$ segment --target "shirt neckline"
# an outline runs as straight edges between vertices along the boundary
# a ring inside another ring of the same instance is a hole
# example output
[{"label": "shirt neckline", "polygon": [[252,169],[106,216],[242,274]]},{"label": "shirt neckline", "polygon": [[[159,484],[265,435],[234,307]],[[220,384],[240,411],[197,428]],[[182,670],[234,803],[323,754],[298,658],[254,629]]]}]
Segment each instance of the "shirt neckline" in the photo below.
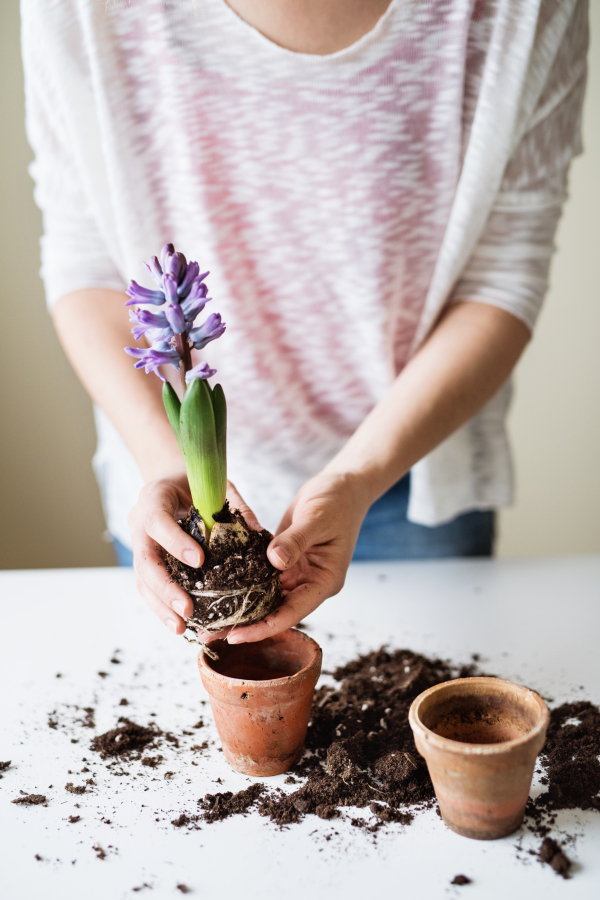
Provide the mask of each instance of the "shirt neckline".
[{"label": "shirt neckline", "polygon": [[403,0],[392,0],[386,10],[373,27],[356,41],[341,50],[328,54],[312,54],[291,50],[276,43],[266,36],[255,27],[244,19],[224,0],[216,0],[221,8],[223,15],[230,19],[242,39],[252,40],[266,51],[275,56],[279,55],[284,59],[311,66],[341,61],[359,51],[378,39],[398,7]]}]

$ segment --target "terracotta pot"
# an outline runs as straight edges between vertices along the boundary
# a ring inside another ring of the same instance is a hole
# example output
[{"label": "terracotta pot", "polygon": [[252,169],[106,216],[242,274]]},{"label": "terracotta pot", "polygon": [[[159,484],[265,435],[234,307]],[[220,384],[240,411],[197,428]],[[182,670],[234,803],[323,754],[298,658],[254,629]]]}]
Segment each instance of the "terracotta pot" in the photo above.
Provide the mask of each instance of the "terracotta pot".
[{"label": "terracotta pot", "polygon": [[411,705],[409,718],[418,751],[425,758],[438,800],[443,819],[452,830],[467,837],[485,840],[499,838],[514,832],[522,822],[531,784],[535,760],[544,743],[549,720],[548,708],[538,694],[524,687],[505,680],[487,677],[476,677],[455,680],[437,685],[420,694]]},{"label": "terracotta pot", "polygon": [[269,776],[283,773],[296,763],[301,756],[309,719],[314,689],[321,671],[322,651],[316,642],[300,631],[293,629],[259,642],[231,645],[224,641],[211,642],[210,647],[218,653],[219,659],[213,662],[201,650],[198,661],[202,682],[210,697],[211,706],[226,758],[235,771],[254,776]]}]

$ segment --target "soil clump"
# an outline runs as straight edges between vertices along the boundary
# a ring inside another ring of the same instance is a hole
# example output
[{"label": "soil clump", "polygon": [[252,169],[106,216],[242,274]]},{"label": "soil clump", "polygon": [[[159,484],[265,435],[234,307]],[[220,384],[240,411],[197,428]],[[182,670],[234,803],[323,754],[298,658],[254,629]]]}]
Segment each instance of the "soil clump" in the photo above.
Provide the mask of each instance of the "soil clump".
[{"label": "soil clump", "polygon": [[198,802],[201,809],[205,810],[203,819],[209,823],[225,819],[233,815],[246,813],[249,809],[267,789],[263,783],[255,783],[245,790],[235,793],[229,791],[215,794],[208,794]]},{"label": "soil clump", "polygon": [[538,854],[539,858],[542,862],[550,865],[556,873],[560,875],[564,878],[568,878],[568,873],[571,866],[571,862],[566,855],[558,843],[550,837],[545,837]]},{"label": "soil clump", "polygon": [[454,878],[450,883],[453,885],[457,885],[461,886],[471,884],[472,880],[466,876],[462,874],[457,874]]},{"label": "soil clump", "polygon": [[531,803],[528,810],[529,814],[549,813],[563,809],[600,809],[600,709],[588,701],[578,701],[564,704],[551,711],[546,741],[540,757],[545,770],[542,783],[547,785],[547,790]]},{"label": "soil clump", "polygon": [[103,760],[109,757],[130,758],[128,757],[140,758],[141,752],[156,744],[159,738],[163,737],[163,733],[153,722],[148,726],[141,726],[124,717],[119,717],[118,721],[123,724],[102,734],[95,737],[90,744],[91,749],[99,753]]},{"label": "soil clump", "polygon": [[47,803],[47,799],[45,795],[37,794],[25,794],[23,791],[23,796],[10,801],[15,804],[32,805],[38,805]]},{"label": "soil clump", "polygon": [[[177,523],[204,549],[205,562],[199,569],[188,566],[167,553],[166,566],[171,578],[192,596],[195,611],[187,622],[189,626],[209,630],[215,623],[228,619],[244,610],[243,624],[256,621],[270,613],[281,602],[282,596],[278,570],[267,560],[266,551],[273,536],[266,530],[256,531],[249,528],[239,510],[231,510],[227,502],[222,511],[214,516],[216,523],[241,526],[239,531],[227,531],[208,545],[202,533],[200,516],[193,506],[187,517]],[[250,593],[250,588],[265,587]],[[239,596],[229,594],[240,590]]]}]

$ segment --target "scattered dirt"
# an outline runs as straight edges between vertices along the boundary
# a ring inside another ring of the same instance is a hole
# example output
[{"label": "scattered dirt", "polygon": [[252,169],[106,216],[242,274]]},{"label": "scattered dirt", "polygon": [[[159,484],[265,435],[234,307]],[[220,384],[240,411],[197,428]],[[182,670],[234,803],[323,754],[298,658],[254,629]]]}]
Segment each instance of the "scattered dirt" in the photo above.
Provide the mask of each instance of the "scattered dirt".
[{"label": "scattered dirt", "polygon": [[453,880],[450,883],[453,885],[459,885],[459,886],[471,884],[473,880],[462,874],[460,874],[455,876]]},{"label": "scattered dirt", "polygon": [[248,788],[237,793],[227,792],[206,795],[198,803],[201,809],[205,811],[203,817],[205,821],[210,823],[224,819],[234,815],[245,813],[259,798],[267,789],[263,783],[255,783]]},{"label": "scattered dirt", "polygon": [[568,878],[568,873],[572,863],[568,858],[558,843],[550,837],[546,837],[543,842],[539,851],[539,858],[542,862],[550,865],[556,873],[560,875],[564,878]]},{"label": "scattered dirt", "polygon": [[11,801],[11,802],[15,804],[32,805],[38,805],[47,803],[47,799],[45,795],[37,794],[26,794],[25,792],[21,792],[22,796]]},{"label": "scattered dirt", "polygon": [[75,786],[72,782],[68,782],[70,783],[65,784],[65,790],[73,794],[82,794],[86,793],[86,785]]},{"label": "scattered dirt", "polygon": [[548,791],[539,796],[531,806],[537,810],[549,812],[561,809],[595,809],[600,811],[600,759],[600,709],[587,700],[563,704],[552,711],[546,742],[541,754],[541,760],[547,772],[542,780],[548,787]]},{"label": "scattered dirt", "polygon": [[[385,647],[357,658],[331,673],[336,684],[321,687],[315,694],[303,760],[286,776],[285,783],[296,788],[290,793],[257,783],[239,792],[210,793],[198,800],[198,812],[183,812],[171,821],[175,828],[195,829],[254,809],[281,827],[295,824],[309,814],[328,821],[340,816],[345,806],[363,809],[366,815],[346,820],[366,833],[374,834],[394,823],[408,827],[419,810],[437,806],[425,763],[416,751],[408,720],[409,705],[420,692],[439,682],[481,673],[474,664],[459,666],[404,650],[390,651]],[[525,824],[529,831],[544,839],[539,851],[528,851],[563,877],[568,877],[570,862],[563,849],[551,836],[560,809],[600,810],[600,710],[588,701],[577,701],[552,710],[547,742],[540,759],[544,792],[527,805]],[[91,748],[100,755],[114,775],[144,774],[147,778],[156,778],[155,768],[164,760],[160,753],[147,754],[164,740],[185,764],[196,765],[193,756],[209,748],[208,740],[191,746],[153,723],[144,727],[122,716],[116,727],[92,739]],[[30,805],[48,802],[43,794],[23,795],[12,802]],[[70,782],[64,788],[72,793],[85,793],[90,780],[79,787]],[[468,877],[460,874],[451,882],[455,886],[471,883]],[[49,727],[57,728],[56,710],[50,714]],[[142,773],[129,767],[129,762],[142,763]],[[93,707],[84,708],[87,720],[93,719]],[[201,717],[192,728],[201,729],[205,723]],[[0,764],[0,772],[11,766],[9,762]],[[71,816],[68,822],[78,822],[81,816]],[[195,732],[183,730],[183,735],[191,737]]]},{"label": "scattered dirt", "polygon": [[72,824],[76,823],[76,822],[80,821],[81,817],[82,816],[76,815],[78,816],[70,815],[68,818],[68,822]]},{"label": "scattered dirt", "polygon": [[179,891],[185,894],[190,893],[191,889],[184,884],[179,884],[176,886]]},{"label": "scattered dirt", "polygon": [[155,757],[145,757],[141,759],[142,765],[150,767],[155,768],[163,761],[164,757],[160,754]]},{"label": "scattered dirt", "polygon": [[0,762],[0,779],[4,777],[2,773],[9,769],[12,761],[7,761],[3,762]]},{"label": "scattered dirt", "polygon": [[97,858],[101,860],[105,859],[107,855],[105,851],[99,844],[95,844],[92,848],[96,853]]},{"label": "scattered dirt", "polygon": [[91,707],[85,707],[83,711],[84,711],[85,715],[83,718],[76,720],[85,727],[91,728],[95,728],[95,709]]},{"label": "scattered dirt", "polygon": [[[342,807],[368,808],[376,818],[375,824],[358,817],[351,823],[370,832],[395,821],[408,826],[417,811],[437,804],[424,760],[417,754],[407,717],[410,703],[420,692],[441,681],[478,674],[474,664],[458,667],[439,659],[430,659],[407,650],[390,651],[385,648],[359,657],[331,674],[339,685],[321,688],[316,692],[305,748],[310,751],[285,782],[289,784],[304,776],[306,781],[294,792],[261,789],[251,799],[247,791],[209,795],[199,802],[208,823],[248,810],[248,800],[280,826],[294,824],[310,813],[326,819],[337,815]],[[531,831],[544,838],[551,830],[558,809],[600,809],[600,710],[586,700],[552,709],[547,743],[541,758],[547,791],[528,804],[525,823]],[[555,871],[564,875],[562,858],[557,858]],[[236,807],[240,796],[241,810]]]},{"label": "scattered dirt", "polygon": [[[99,753],[101,758],[116,757],[123,759],[131,757],[139,758],[141,751],[155,744],[159,738],[163,736],[163,732],[153,723],[148,726],[141,726],[124,717],[121,717],[117,720],[123,724],[96,737],[91,742],[90,748]],[[175,743],[177,739],[170,735]]]},{"label": "scattered dirt", "polygon": [[[238,524],[243,526],[247,537],[247,543],[241,543],[229,535],[215,546],[208,548],[198,526],[201,517],[193,506],[187,517],[179,522],[180,526],[203,547],[206,560],[201,568],[192,568],[166,553],[166,567],[173,580],[189,592],[205,591],[225,593],[271,582],[278,571],[269,561],[265,553],[273,536],[266,530],[257,531],[250,529],[239,511],[231,510],[227,502],[220,514],[214,516],[215,521],[225,524]],[[254,609],[260,607],[261,619],[275,608],[282,600],[281,589],[278,578],[273,581],[274,590],[270,591],[268,605],[264,605],[265,593],[244,594],[231,597],[193,596],[194,612],[188,623],[200,627],[210,627],[212,622],[232,616],[242,608],[242,604],[246,601],[245,617],[251,616]]]}]

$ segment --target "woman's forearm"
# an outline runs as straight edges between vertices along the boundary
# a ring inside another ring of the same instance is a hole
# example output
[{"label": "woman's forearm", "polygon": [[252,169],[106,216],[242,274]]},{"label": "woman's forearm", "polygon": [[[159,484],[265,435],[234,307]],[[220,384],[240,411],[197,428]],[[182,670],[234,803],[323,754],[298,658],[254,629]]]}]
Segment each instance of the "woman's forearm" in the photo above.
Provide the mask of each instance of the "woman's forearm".
[{"label": "woman's forearm", "polygon": [[477,302],[461,302],[449,306],[426,342],[398,376],[387,394],[374,408],[341,451],[326,468],[326,472],[343,474],[354,478],[364,493],[367,507],[405,474],[420,459],[432,450],[469,419],[492,397],[506,380],[529,340],[530,332],[520,320],[500,308]]},{"label": "woman's forearm", "polygon": [[184,466],[176,440],[168,423],[161,398],[161,384],[158,378],[150,378],[133,366],[133,361],[123,351],[124,346],[136,346],[131,334],[125,302],[125,295],[112,290],[100,289],[85,289],[62,297],[54,307],[53,316],[56,329],[65,351],[82,382],[93,399],[107,414],[125,441],[146,480],[152,480],[168,473],[184,472]]}]

